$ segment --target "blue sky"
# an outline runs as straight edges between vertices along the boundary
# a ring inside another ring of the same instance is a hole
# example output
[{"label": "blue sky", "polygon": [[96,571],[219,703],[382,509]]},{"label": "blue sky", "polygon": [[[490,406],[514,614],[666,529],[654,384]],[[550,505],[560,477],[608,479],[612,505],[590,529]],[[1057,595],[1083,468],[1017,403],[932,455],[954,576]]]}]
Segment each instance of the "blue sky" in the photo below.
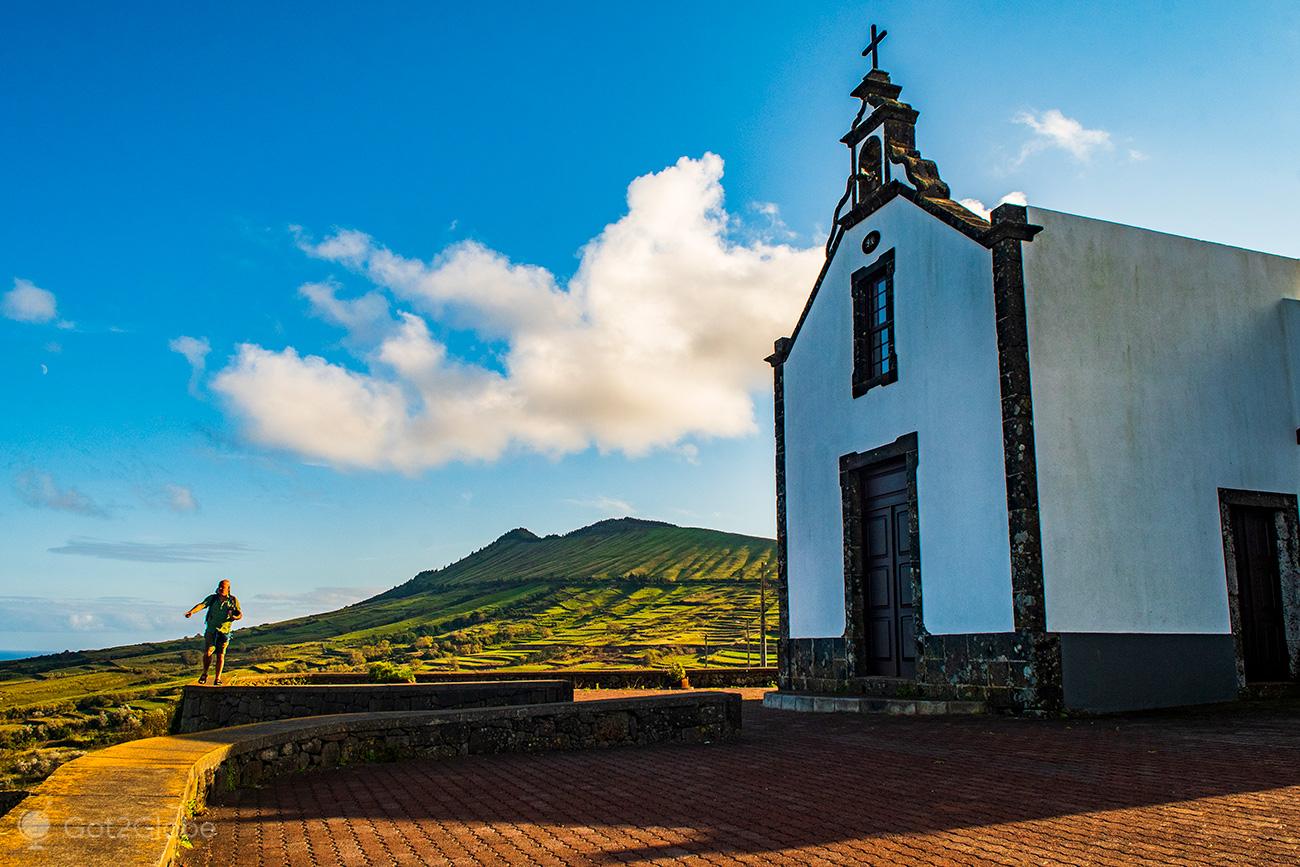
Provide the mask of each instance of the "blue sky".
[{"label": "blue sky", "polygon": [[0,49],[0,301],[0,648],[65,649],[185,634],[181,612],[227,575],[255,622],[333,607],[447,562],[519,525],[547,534],[623,513],[764,535],[774,534],[771,409],[761,351],[792,326],[845,178],[840,138],[852,117],[865,30],[873,19],[889,30],[880,59],[921,114],[918,143],[959,197],[990,204],[1018,192],[1033,204],[1297,257],[1300,5],[1143,4],[745,4],[388,4],[4,5]]}]

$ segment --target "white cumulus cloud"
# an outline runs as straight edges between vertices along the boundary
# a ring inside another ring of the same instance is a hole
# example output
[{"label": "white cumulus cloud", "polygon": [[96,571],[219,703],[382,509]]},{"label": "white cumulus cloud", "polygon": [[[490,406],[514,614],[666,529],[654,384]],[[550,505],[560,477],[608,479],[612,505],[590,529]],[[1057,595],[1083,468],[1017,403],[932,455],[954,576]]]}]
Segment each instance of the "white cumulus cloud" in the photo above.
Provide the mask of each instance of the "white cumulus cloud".
[{"label": "white cumulus cloud", "polygon": [[973,198],[964,198],[959,200],[959,204],[986,220],[990,219],[991,211],[1000,204],[1028,205],[1025,192],[1013,191],[1002,196],[992,208],[986,207],[981,200]]},{"label": "white cumulus cloud", "polygon": [[16,321],[39,324],[54,321],[57,316],[57,302],[54,293],[39,287],[30,281],[22,278],[15,278],[13,288],[5,293],[0,303],[0,309],[5,317]]},{"label": "white cumulus cloud", "polygon": [[1096,152],[1110,150],[1114,147],[1110,132],[1100,129],[1088,129],[1077,120],[1065,115],[1058,109],[1050,109],[1040,114],[1021,112],[1013,118],[1014,122],[1027,126],[1034,133],[1022,147],[1017,162],[1021,163],[1030,156],[1050,148],[1064,150],[1080,162],[1088,162]]},{"label": "white cumulus cloud", "polygon": [[[371,281],[376,290],[351,301],[340,300],[332,283],[300,288],[318,315],[347,329],[356,363],[345,366],[293,347],[273,349],[246,343],[211,382],[255,442],[335,465],[411,472],[452,461],[493,460],[512,447],[556,456],[592,447],[638,455],[691,438],[740,436],[754,431],[752,394],[770,387],[770,373],[762,360],[776,337],[790,332],[822,261],[821,246],[803,248],[761,239],[738,241],[730,229],[736,223],[724,208],[722,158],[709,153],[635,179],[628,188],[628,212],[583,246],[577,271],[565,284],[545,268],[517,262],[476,242],[456,243],[427,261],[397,254],[362,232],[343,229],[316,243],[300,235],[299,244],[309,255],[344,266]],[[494,364],[470,363],[450,353],[429,328],[431,324],[474,332],[480,340],[504,347]],[[391,317],[381,291],[403,308]]]}]

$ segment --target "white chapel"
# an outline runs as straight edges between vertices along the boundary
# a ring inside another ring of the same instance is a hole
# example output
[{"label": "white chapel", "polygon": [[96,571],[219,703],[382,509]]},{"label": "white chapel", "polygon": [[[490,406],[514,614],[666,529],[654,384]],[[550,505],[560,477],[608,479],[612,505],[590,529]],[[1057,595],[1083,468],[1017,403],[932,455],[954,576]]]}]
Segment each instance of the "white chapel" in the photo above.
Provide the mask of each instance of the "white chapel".
[{"label": "white chapel", "polygon": [[954,202],[934,163],[915,148],[916,112],[887,74],[874,68],[851,93],[862,105],[843,140],[850,160],[846,190],[835,211],[824,266],[789,337],[778,340],[774,351],[781,646],[778,704],[783,696],[839,695],[976,701],[1017,712],[1106,711],[1231,700],[1250,684],[1296,680],[1300,666],[1300,261],[1033,207],[1001,205],[987,221]]}]

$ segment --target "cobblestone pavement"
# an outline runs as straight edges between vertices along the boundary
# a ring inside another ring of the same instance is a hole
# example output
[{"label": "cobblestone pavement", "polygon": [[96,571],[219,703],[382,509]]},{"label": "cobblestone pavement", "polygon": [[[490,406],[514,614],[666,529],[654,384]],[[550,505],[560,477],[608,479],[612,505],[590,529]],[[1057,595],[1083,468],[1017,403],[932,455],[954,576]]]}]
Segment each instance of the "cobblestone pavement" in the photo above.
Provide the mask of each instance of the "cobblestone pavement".
[{"label": "cobblestone pavement", "polygon": [[[279,780],[265,789],[241,792],[205,813],[216,834],[187,854],[186,864],[450,864],[555,865],[661,861],[688,864],[752,863],[798,865],[861,864],[1300,864],[1300,710],[1294,706],[1083,721],[1034,721],[1004,718],[901,718],[773,712],[746,700],[744,741],[735,745],[663,746],[590,752],[492,756],[365,766]],[[595,698],[632,694],[601,691]],[[744,690],[754,700],[762,690]]]}]

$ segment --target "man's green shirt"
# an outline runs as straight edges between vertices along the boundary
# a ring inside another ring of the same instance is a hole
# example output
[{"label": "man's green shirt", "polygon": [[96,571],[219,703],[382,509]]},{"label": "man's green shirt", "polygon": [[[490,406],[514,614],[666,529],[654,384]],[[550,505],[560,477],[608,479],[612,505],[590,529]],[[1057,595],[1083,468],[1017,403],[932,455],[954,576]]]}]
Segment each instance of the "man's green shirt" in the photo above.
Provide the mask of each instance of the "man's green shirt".
[{"label": "man's green shirt", "polygon": [[239,602],[233,594],[223,597],[215,593],[208,596],[203,603],[206,607],[205,624],[208,631],[230,632],[236,615],[240,612]]}]

